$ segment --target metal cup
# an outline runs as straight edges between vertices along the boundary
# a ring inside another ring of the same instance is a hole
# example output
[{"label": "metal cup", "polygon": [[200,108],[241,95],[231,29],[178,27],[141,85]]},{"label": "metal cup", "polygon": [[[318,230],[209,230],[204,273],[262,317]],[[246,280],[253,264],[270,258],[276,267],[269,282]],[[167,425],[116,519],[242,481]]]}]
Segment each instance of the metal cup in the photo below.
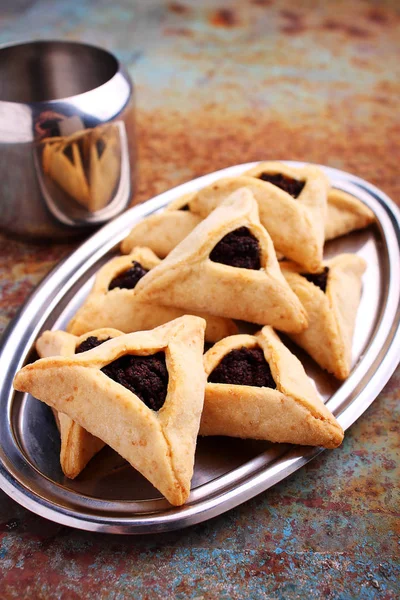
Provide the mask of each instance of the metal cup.
[{"label": "metal cup", "polygon": [[14,234],[38,237],[65,238],[107,221],[116,216],[128,206],[133,192],[136,162],[133,93],[133,85],[129,76],[113,55],[98,47],[74,42],[56,41],[37,41],[0,48],[0,228]]}]

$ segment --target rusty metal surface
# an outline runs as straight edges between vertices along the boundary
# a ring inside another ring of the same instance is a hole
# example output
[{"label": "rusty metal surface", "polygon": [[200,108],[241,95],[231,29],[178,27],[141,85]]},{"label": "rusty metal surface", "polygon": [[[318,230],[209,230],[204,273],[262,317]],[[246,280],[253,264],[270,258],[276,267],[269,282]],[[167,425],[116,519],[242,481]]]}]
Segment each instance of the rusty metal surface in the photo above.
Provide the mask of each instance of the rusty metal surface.
[{"label": "rusty metal surface", "polygon": [[[236,163],[273,158],[314,161],[351,171],[378,185],[399,203],[400,118],[397,106],[400,95],[400,6],[397,1],[291,0],[215,1],[107,0],[74,2],[17,0],[0,4],[0,43],[36,37],[78,39],[107,46],[127,65],[137,85],[140,182],[136,202],[193,177]],[[399,368],[376,402],[350,430],[341,449],[323,455],[288,480],[224,516],[185,531],[149,538],[121,539],[69,530],[35,517],[0,492],[0,597],[5,598],[80,598],[90,595],[101,598],[340,598],[391,599],[400,596],[399,409]],[[77,244],[35,244],[2,236],[0,240],[0,329],[4,328],[35,284]]]}]

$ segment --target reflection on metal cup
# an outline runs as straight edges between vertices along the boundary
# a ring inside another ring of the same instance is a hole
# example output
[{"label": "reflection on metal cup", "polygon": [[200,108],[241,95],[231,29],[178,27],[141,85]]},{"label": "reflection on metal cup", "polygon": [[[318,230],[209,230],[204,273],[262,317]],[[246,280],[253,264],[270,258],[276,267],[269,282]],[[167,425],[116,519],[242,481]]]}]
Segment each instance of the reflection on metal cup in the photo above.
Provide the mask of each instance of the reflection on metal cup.
[{"label": "reflection on metal cup", "polygon": [[122,212],[129,204],[134,189],[136,160],[133,94],[133,84],[125,71],[111,54],[97,47],[72,42],[42,41],[3,47],[0,53],[0,228],[16,234],[40,237],[68,237],[105,222]]}]

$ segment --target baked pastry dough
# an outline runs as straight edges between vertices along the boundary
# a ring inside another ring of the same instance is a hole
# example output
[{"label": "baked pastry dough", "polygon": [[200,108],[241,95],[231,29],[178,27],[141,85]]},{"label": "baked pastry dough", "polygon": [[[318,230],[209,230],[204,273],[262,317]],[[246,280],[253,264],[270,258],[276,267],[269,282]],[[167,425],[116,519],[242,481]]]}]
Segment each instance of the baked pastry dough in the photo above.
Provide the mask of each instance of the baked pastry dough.
[{"label": "baked pastry dough", "polygon": [[[109,261],[98,271],[93,288],[86,300],[67,326],[67,331],[76,335],[80,335],[90,330],[105,326],[114,328],[126,333],[135,331],[151,329],[181,316],[187,312],[183,309],[168,306],[152,305],[137,298],[135,284],[137,280],[149,270],[161,264],[160,260],[150,249],[136,247],[130,255],[117,257]],[[199,314],[207,321],[206,334],[206,340],[213,342],[237,332],[237,327],[231,320],[222,317]],[[126,283],[121,282],[128,270],[132,270],[133,281],[128,279]]]},{"label": "baked pastry dough", "polygon": [[[244,188],[234,193],[192,231],[162,262],[139,281],[136,288],[137,298],[144,303],[162,303],[169,306],[179,306],[188,310],[206,310],[212,314],[264,324],[270,324],[285,331],[301,331],[307,324],[303,308],[282,276],[271,239],[259,220],[257,205],[251,192]],[[230,260],[218,255],[223,254],[224,246]],[[248,266],[254,258],[255,264]]]},{"label": "baked pastry dough", "polygon": [[[238,437],[334,448],[342,442],[343,430],[329,410],[323,404],[305,372],[299,360],[286,348],[272,329],[266,325],[257,335],[238,335],[227,338],[214,345],[204,356],[205,369],[208,379],[206,386],[204,407],[200,427],[200,435],[222,435]],[[266,378],[263,382],[262,369],[267,369]],[[216,369],[222,364],[226,363],[217,375]],[[257,348],[259,352],[254,356],[248,356]],[[255,385],[251,383],[252,379],[256,381]]]},{"label": "baked pastry dough", "polygon": [[343,191],[336,189],[330,189],[328,196],[328,204],[327,219],[325,225],[325,240],[329,240],[349,233],[354,230],[363,229],[375,221],[374,213],[365,205],[353,196]]},{"label": "baked pastry dough", "polygon": [[[104,442],[88,432],[68,416],[53,409],[61,439],[60,462],[63,473],[70,479],[77,477],[94,455],[98,453],[104,446]],[[119,331],[109,328],[102,328],[78,337],[62,331],[45,331],[36,342],[36,348],[40,358],[55,356],[73,356],[78,348],[90,338],[102,342],[123,334]]]},{"label": "baked pastry dough", "polygon": [[[209,196],[213,193],[219,195],[214,184],[197,193],[190,193],[180,197],[169,205],[163,212],[151,215],[135,225],[130,234],[121,242],[121,252],[125,254],[130,253],[135,246],[147,246],[156,253],[159,257],[163,258],[193,230],[207,213],[209,209],[200,207],[203,216],[194,212],[204,201],[208,207]],[[346,192],[333,188],[328,191],[327,206],[327,214],[324,228],[326,241],[368,226],[375,220],[374,213],[360,201]],[[231,182],[232,179],[218,181],[218,189],[222,182]],[[224,189],[220,189],[221,197],[226,196]],[[285,255],[277,251],[277,257]],[[215,202],[211,204],[215,208]]]},{"label": "baked pastry dough", "polygon": [[351,359],[352,341],[357,311],[360,299],[362,282],[361,278],[366,266],[365,261],[359,256],[352,254],[342,254],[326,262],[324,270],[320,275],[303,274],[298,266],[292,263],[281,263],[282,271],[287,281],[307,311],[309,326],[304,332],[289,335],[300,347],[304,348],[320,366],[342,380],[348,377],[351,367]]},{"label": "baked pastry dough", "polygon": [[121,242],[121,253],[128,254],[137,246],[147,246],[158,256],[162,258],[168,255],[171,250],[191,232],[203,218],[193,213],[186,209],[189,201],[193,198],[194,194],[186,194],[173,202],[161,213],[152,214],[135,225],[128,236]]},{"label": "baked pastry dough", "polygon": [[[199,191],[189,204],[191,211],[205,217],[231,193],[241,187],[246,187],[253,193],[258,204],[261,224],[266,228],[272,239],[276,251],[297,262],[311,272],[316,272],[320,267],[323,255],[324,233],[324,224],[326,216],[329,180],[320,168],[311,165],[301,168],[290,167],[278,162],[263,162],[239,177],[222,179]],[[277,183],[262,180],[261,177],[269,178]],[[287,185],[288,192],[277,185]]]},{"label": "baked pastry dough", "polygon": [[[75,356],[44,358],[26,366],[15,375],[14,389],[29,393],[58,411],[64,413],[115,450],[143,475],[174,505],[182,505],[189,495],[197,436],[204,399],[205,377],[202,359],[203,353],[205,320],[194,316],[185,316],[150,331],[132,333],[112,339],[89,351]],[[161,391],[166,399],[159,410],[150,409],[140,398],[139,393],[149,403],[159,399]],[[115,381],[116,374],[123,379],[124,385]],[[164,366],[158,357],[163,356]]]}]

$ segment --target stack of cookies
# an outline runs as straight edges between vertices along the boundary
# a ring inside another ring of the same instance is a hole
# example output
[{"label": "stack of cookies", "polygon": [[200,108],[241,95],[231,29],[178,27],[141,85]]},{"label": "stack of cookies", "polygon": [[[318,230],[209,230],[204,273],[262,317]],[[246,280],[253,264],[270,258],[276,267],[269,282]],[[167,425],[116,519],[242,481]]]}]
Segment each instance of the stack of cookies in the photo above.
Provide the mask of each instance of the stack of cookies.
[{"label": "stack of cookies", "polygon": [[[352,340],[365,266],[362,257],[345,253],[325,262],[323,258],[324,241],[366,226],[375,220],[372,213],[359,201],[346,193],[332,189],[324,172],[313,165],[298,169],[274,162],[262,163],[239,177],[222,179],[205,188],[174,201],[164,212],[153,215],[137,224],[120,246],[123,254],[101,267],[90,295],[69,324],[66,331],[45,331],[36,343],[41,359],[23,368],[15,377],[15,389],[30,393],[53,408],[61,435],[61,465],[66,477],[75,478],[104,444],[108,444],[153,483],[172,504],[181,505],[188,499],[197,435],[221,435],[336,448],[344,438],[342,428],[324,405],[302,365],[281,340],[275,330],[284,332],[324,369],[342,381],[350,374]],[[253,335],[238,333],[242,321],[252,324]],[[212,347],[203,355],[205,342]]]}]

